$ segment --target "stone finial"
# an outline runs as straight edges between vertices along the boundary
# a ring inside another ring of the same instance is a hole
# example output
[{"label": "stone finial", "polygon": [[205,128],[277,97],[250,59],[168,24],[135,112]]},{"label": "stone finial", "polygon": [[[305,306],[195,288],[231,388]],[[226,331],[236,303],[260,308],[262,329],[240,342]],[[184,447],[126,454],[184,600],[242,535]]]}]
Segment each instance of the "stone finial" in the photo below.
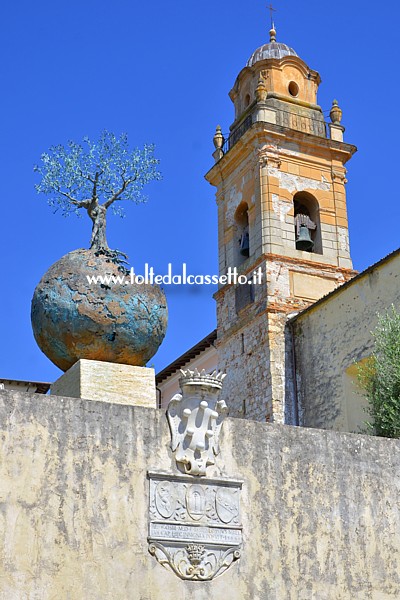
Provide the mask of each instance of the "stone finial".
[{"label": "stone finial", "polygon": [[213,142],[216,149],[221,149],[224,143],[224,138],[221,129],[220,125],[217,125],[215,134],[213,138]]},{"label": "stone finial", "polygon": [[213,141],[215,148],[213,155],[215,162],[217,162],[222,158],[224,154],[223,147],[225,140],[221,130],[221,127],[219,125],[216,127],[216,131],[213,138]]},{"label": "stone finial", "polygon": [[340,125],[342,118],[342,111],[339,106],[337,100],[333,100],[332,107],[330,112],[330,116],[332,123],[336,125]]},{"label": "stone finial", "polygon": [[203,369],[200,373],[197,369],[193,371],[188,370],[182,372],[180,383],[182,394],[176,394],[170,401],[167,411],[167,417],[171,432],[171,448],[174,453],[179,468],[187,474],[198,476],[206,475],[207,466],[215,464],[215,457],[219,452],[219,436],[223,421],[228,411],[226,403],[218,398],[225,374],[216,371],[207,375]]},{"label": "stone finial", "polygon": [[261,72],[258,81],[258,83],[255,94],[256,96],[256,101],[259,102],[263,102],[266,100],[268,92],[266,87],[265,80],[262,75]]}]

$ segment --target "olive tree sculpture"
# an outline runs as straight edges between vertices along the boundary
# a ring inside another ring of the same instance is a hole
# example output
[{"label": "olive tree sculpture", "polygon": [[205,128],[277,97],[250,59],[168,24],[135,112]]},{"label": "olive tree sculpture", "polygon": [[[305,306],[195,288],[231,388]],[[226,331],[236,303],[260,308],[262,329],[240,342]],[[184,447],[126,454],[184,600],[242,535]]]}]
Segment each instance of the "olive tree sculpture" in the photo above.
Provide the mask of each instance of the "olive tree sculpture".
[{"label": "olive tree sculpture", "polygon": [[111,252],[106,239],[106,211],[111,207],[114,213],[120,216],[124,214],[121,203],[125,201],[140,203],[147,199],[142,194],[143,189],[148,182],[162,178],[158,169],[159,160],[154,158],[154,145],[144,145],[143,149],[129,149],[127,134],[123,134],[118,138],[111,132],[103,131],[98,141],[94,143],[86,136],[82,145],[70,140],[66,146],[58,145],[51,147],[49,151],[41,155],[41,164],[35,166],[34,170],[42,176],[42,180],[35,186],[37,191],[46,195],[51,206],[67,215],[73,212],[80,215],[80,210],[85,208],[92,222],[92,232],[90,248],[98,252],[107,254]]},{"label": "olive tree sculpture", "polygon": [[[160,177],[153,146],[147,144],[141,149],[129,150],[127,135],[116,136],[104,130],[97,143],[85,138],[81,145],[71,141],[67,146],[55,146],[41,156],[41,165],[35,167],[35,171],[41,175],[41,181],[36,186],[37,191],[46,195],[51,206],[67,215],[73,212],[81,214],[82,209],[86,210],[92,222],[91,248],[73,250],[61,258],[48,269],[36,287],[32,300],[31,317],[34,336],[40,348],[52,362],[65,372],[81,359],[116,363],[135,366],[144,366],[157,350],[166,333],[168,311],[165,294],[159,286],[134,282],[128,285],[125,264],[126,255],[118,250],[109,250],[106,234],[106,215],[109,208],[119,215],[123,216],[123,201],[140,203],[145,200],[142,191],[146,184]],[[107,276],[107,283],[101,283],[98,278]]]}]

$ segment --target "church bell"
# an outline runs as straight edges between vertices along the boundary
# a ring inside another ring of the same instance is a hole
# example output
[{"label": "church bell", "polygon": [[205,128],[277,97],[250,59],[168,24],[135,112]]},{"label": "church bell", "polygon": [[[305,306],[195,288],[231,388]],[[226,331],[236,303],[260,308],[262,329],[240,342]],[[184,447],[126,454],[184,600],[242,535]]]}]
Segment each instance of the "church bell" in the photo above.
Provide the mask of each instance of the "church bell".
[{"label": "church bell", "polygon": [[240,242],[240,254],[243,256],[248,257],[249,255],[249,234],[250,233],[246,232],[242,235]]},{"label": "church bell", "polygon": [[314,247],[314,243],[310,236],[310,231],[305,225],[301,225],[299,230],[299,234],[296,240],[296,249],[304,251],[312,251]]}]

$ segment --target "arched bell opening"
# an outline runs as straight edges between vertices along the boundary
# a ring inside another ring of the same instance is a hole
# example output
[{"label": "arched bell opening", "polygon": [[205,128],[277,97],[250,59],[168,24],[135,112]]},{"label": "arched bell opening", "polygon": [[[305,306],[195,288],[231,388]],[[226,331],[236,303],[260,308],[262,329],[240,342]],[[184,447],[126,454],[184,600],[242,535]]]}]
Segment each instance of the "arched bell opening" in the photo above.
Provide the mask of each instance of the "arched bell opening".
[{"label": "arched bell opening", "polygon": [[235,229],[235,266],[241,265],[250,255],[250,240],[248,206],[246,202],[241,202],[237,208],[234,215]]},{"label": "arched bell opening", "polygon": [[305,251],[311,253],[322,254],[322,244],[319,205],[317,200],[313,196],[307,192],[299,192],[293,197],[294,207],[295,239],[295,246],[297,250]]}]

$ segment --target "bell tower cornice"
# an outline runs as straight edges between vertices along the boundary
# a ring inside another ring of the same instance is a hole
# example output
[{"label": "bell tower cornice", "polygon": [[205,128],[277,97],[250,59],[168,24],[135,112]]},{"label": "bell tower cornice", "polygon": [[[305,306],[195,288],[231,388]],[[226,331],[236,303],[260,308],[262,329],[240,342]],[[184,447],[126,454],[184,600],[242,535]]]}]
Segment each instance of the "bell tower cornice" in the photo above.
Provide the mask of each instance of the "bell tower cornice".
[{"label": "bell tower cornice", "polygon": [[[293,156],[293,145],[297,146],[297,152],[303,154],[314,153],[314,160],[319,163],[328,159],[333,161],[337,161],[343,165],[357,152],[356,146],[329,138],[300,131],[272,123],[260,121],[255,121],[250,126],[233,145],[229,148],[229,138],[225,141],[225,152],[221,151],[221,157],[211,169],[206,173],[205,178],[213,185],[218,186],[231,170],[243,165],[244,161],[249,161],[253,163],[256,157],[260,162],[266,158],[281,160],[285,156]],[[312,127],[306,118],[303,123]],[[324,131],[328,124],[323,123]]]}]

